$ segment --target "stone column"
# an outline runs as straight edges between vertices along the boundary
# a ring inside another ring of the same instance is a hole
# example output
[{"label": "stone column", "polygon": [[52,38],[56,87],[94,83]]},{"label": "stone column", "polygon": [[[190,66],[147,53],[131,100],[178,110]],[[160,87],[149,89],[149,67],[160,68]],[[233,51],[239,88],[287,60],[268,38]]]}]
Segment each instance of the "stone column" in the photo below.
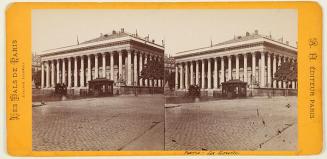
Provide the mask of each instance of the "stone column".
[{"label": "stone column", "polygon": [[292,89],[295,89],[295,81],[292,81]]},{"label": "stone column", "polygon": [[[281,66],[281,59],[282,61],[280,54],[278,57],[278,67]],[[282,81],[278,81],[278,88],[282,88]]]},{"label": "stone column", "polygon": [[106,53],[103,53],[102,56],[102,78],[106,78]]},{"label": "stone column", "polygon": [[[152,80],[152,84],[155,88],[157,84],[157,80],[155,79]],[[156,57],[155,54],[152,58],[152,60],[156,62]]]},{"label": "stone column", "polygon": [[214,89],[217,89],[218,88],[217,84],[218,86],[218,65],[217,58],[214,58],[214,74],[213,72],[214,79],[213,77],[214,83],[213,82],[214,85]]},{"label": "stone column", "polygon": [[62,82],[63,84],[67,84],[66,81],[66,76],[65,63],[65,59],[62,59]]},{"label": "stone column", "polygon": [[175,67],[175,90],[179,89],[178,88],[178,70],[179,72],[178,68],[178,64],[176,62]]},{"label": "stone column", "polygon": [[193,61],[191,61],[190,64],[190,84],[193,85],[194,85],[194,74],[193,69],[194,71],[193,66]]},{"label": "stone column", "polygon": [[54,61],[56,60],[52,60],[51,63],[51,87],[55,88],[53,87],[55,87],[55,72]]},{"label": "stone column", "polygon": [[91,68],[91,55],[88,55],[87,57],[88,59],[88,63],[87,68],[88,66],[87,80],[87,84],[88,82],[89,81],[93,78],[91,77],[92,75],[91,71],[92,73]]},{"label": "stone column", "polygon": [[56,83],[60,83],[60,60],[59,59],[55,60],[57,61],[56,64],[56,69],[57,67],[56,72]]},{"label": "stone column", "polygon": [[110,55],[110,80],[114,80],[114,52],[111,52]]},{"label": "stone column", "polygon": [[248,82],[248,75],[247,72],[248,70],[247,67],[248,69],[247,64],[247,55],[246,52],[243,56],[243,61],[244,59],[243,64],[243,70],[244,82]]},{"label": "stone column", "polygon": [[184,89],[184,74],[183,69],[183,65],[181,62],[180,67],[180,89]]},{"label": "stone column", "polygon": [[295,89],[295,81],[292,81],[292,89]]},{"label": "stone column", "polygon": [[[150,80],[149,78],[149,86],[151,86],[152,88],[154,81],[153,83],[153,79]],[[152,55],[149,55],[150,62],[151,61],[153,61],[153,59]]]},{"label": "stone column", "polygon": [[[163,79],[158,80],[160,81],[160,87],[164,87],[165,83],[164,79],[166,78],[164,76]],[[165,65],[164,62],[164,57],[160,57],[160,62],[162,62],[164,68]],[[171,70],[168,71],[171,72]]]},{"label": "stone column", "polygon": [[[147,54],[145,54],[144,57],[144,65],[148,64],[147,63],[147,57],[148,59]],[[148,83],[148,79],[144,79],[144,82],[145,86],[149,86]]]},{"label": "stone column", "polygon": [[206,60],[202,59],[202,66],[201,79],[201,88],[204,89],[205,89],[205,61]]},{"label": "stone column", "polygon": [[[292,89],[295,89],[296,88],[296,84],[295,81],[292,81]],[[295,59],[292,59],[291,62],[294,63],[295,63]]]},{"label": "stone column", "polygon": [[[273,76],[271,77],[275,78],[276,68],[276,55],[273,55]],[[273,80],[273,88],[276,88],[276,80]]]},{"label": "stone column", "polygon": [[71,59],[69,56],[68,61],[68,71],[67,69],[68,75],[68,86],[66,86],[70,88],[71,86]]},{"label": "stone column", "polygon": [[199,85],[199,62],[200,61],[196,60],[196,73],[195,82],[198,87]]},{"label": "stone column", "polygon": [[256,80],[256,53],[254,53],[256,52],[252,53],[252,82],[253,84]]},{"label": "stone column", "polygon": [[184,64],[185,70],[185,89],[188,90],[189,86],[189,71],[188,62],[185,62],[185,66]]},{"label": "stone column", "polygon": [[[143,53],[140,53],[139,56],[139,74],[140,76],[143,68]],[[139,79],[139,85],[142,86],[143,86],[143,79]]]},{"label": "stone column", "polygon": [[77,84],[78,79],[76,78],[78,78],[77,73],[77,68],[78,70],[77,65],[77,57],[78,56],[74,57],[74,87],[78,87],[78,82]]},{"label": "stone column", "polygon": [[131,52],[132,51],[128,50],[127,55],[128,59],[127,60],[128,64],[127,65],[127,73],[128,71],[127,76],[127,85],[129,86],[133,84],[131,84],[132,82],[132,78],[131,80],[132,75],[131,68]]},{"label": "stone column", "polygon": [[[284,80],[283,83],[283,88],[287,88],[287,84]],[[286,57],[284,55],[283,60],[284,64],[286,61]]]},{"label": "stone column", "polygon": [[119,52],[119,55],[118,64],[119,62],[118,67],[118,76],[119,74],[118,79],[121,79],[123,74],[122,73],[122,51]]},{"label": "stone column", "polygon": [[45,62],[41,61],[41,88],[44,88],[44,82],[45,84],[44,77],[44,63]]},{"label": "stone column", "polygon": [[239,79],[239,55],[235,55],[236,61],[236,79]]},{"label": "stone column", "polygon": [[207,84],[207,89],[212,89],[211,83],[211,79],[212,75],[211,77],[212,70],[211,72],[211,60],[209,57],[208,62],[208,67],[207,78],[208,86]]},{"label": "stone column", "polygon": [[263,88],[265,87],[265,53],[263,52],[261,52],[261,58],[260,73],[260,87]]},{"label": "stone column", "polygon": [[[157,79],[153,79],[153,86],[156,87],[157,87],[158,81],[157,83]],[[156,62],[157,62],[157,56],[154,55],[153,57],[153,61]]]},{"label": "stone column", "polygon": [[80,76],[80,87],[85,87],[84,82],[85,84],[84,79],[84,56],[82,56],[84,55],[80,56],[81,62],[81,66],[80,71],[81,69]]},{"label": "stone column", "polygon": [[49,61],[46,61],[46,87],[49,88],[50,86],[50,72]]},{"label": "stone column", "polygon": [[137,87],[138,83],[138,78],[137,63],[137,53],[138,52],[134,51],[134,58],[133,62],[134,76],[133,80],[134,79],[133,85],[136,85]]},{"label": "stone column", "polygon": [[228,80],[231,80],[232,78],[232,59],[231,61],[232,57],[230,56],[228,56]]},{"label": "stone column", "polygon": [[97,53],[93,56],[95,56],[95,68],[94,66],[95,70],[95,74],[94,77],[95,75],[94,79],[97,79],[99,77],[98,74],[98,68],[99,70],[98,63],[98,54]]},{"label": "stone column", "polygon": [[221,57],[221,72],[220,83],[220,87],[224,81],[225,83],[225,72],[224,61],[224,57]]},{"label": "stone column", "polygon": [[267,57],[267,72],[268,76],[267,74],[268,81],[267,79],[268,84],[268,88],[271,88],[271,56],[268,52]]}]

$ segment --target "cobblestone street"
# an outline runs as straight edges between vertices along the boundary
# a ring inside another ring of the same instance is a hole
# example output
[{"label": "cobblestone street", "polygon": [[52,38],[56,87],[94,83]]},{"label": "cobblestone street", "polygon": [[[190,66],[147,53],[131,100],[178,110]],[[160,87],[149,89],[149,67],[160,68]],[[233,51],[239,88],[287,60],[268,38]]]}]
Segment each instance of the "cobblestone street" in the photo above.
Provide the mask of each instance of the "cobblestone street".
[{"label": "cobblestone street", "polygon": [[43,106],[33,107],[33,150],[39,151],[43,150],[52,151],[105,150],[220,150],[295,150],[297,143],[297,97],[276,97],[272,98],[262,97],[243,99],[209,101],[203,102],[178,104],[165,108],[166,114],[164,114],[164,96],[154,95],[156,96],[127,96],[96,98],[53,102],[48,102]]},{"label": "cobblestone street", "polygon": [[92,150],[96,151],[101,150],[164,150],[164,97],[159,95],[150,96],[140,96],[136,97],[132,96],[107,97],[99,98],[93,98],[67,101],[49,102],[43,106],[33,107],[33,150],[39,151],[42,150],[52,151],[87,150]]},{"label": "cobblestone street", "polygon": [[263,97],[256,97],[256,98],[225,100],[211,101],[195,103],[186,103],[175,106],[165,108],[166,114],[165,150],[295,150],[297,143],[297,97],[275,97],[271,98]]}]

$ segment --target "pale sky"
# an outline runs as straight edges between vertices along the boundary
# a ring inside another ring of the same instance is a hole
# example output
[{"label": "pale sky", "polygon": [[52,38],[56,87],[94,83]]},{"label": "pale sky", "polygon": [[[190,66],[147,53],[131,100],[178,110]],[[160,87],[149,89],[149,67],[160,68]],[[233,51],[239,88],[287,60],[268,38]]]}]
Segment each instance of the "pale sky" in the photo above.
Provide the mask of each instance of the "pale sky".
[{"label": "pale sky", "polygon": [[143,37],[149,34],[151,39],[155,39],[156,43],[161,44],[161,40],[165,39],[165,52],[173,56],[176,52],[210,46],[211,38],[214,44],[232,39],[236,35],[240,35],[244,36],[247,31],[251,33],[256,29],[259,30],[259,34],[272,35],[273,38],[277,39],[282,37],[286,40],[290,41],[290,45],[296,46],[298,25],[297,11],[288,9],[272,10],[273,9],[239,10],[216,10],[213,9],[209,10],[32,10],[32,51],[38,53],[45,50],[77,44],[77,35],[80,42],[92,39],[97,37],[101,34],[111,33],[113,29],[119,31],[122,27],[127,32],[133,33],[137,30],[139,35]]}]

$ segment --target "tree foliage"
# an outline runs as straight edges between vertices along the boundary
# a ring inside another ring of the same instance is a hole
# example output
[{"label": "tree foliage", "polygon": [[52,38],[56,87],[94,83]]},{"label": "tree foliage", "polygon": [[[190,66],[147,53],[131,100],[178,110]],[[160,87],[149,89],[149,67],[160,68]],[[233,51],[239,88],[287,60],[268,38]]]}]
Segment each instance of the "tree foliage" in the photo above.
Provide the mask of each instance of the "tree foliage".
[{"label": "tree foliage", "polygon": [[275,73],[275,77],[274,80],[281,81],[296,81],[297,79],[297,63],[295,62],[284,61],[286,62],[282,62],[280,66],[278,68]]},{"label": "tree foliage", "polygon": [[139,78],[148,79],[152,80],[153,79],[164,79],[164,65],[163,61],[160,61],[148,60],[146,64],[145,64],[143,69],[142,70],[140,75]]}]

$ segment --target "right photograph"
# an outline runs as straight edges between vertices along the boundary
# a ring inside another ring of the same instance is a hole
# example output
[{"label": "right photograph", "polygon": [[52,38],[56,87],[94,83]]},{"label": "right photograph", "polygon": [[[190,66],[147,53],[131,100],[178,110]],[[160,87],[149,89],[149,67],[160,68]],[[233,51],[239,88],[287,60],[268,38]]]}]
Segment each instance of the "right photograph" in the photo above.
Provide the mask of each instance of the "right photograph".
[{"label": "right photograph", "polygon": [[[280,10],[263,9],[259,10],[219,10],[216,17],[212,14],[192,18],[192,23],[188,22],[186,28],[176,32],[176,36],[183,31],[185,39],[178,37],[180,45],[179,50],[165,49],[165,85],[164,89],[165,99],[165,150],[260,150],[264,151],[281,150],[297,150],[298,137],[297,114],[297,96],[298,92],[297,61],[298,15],[297,10],[282,9]],[[191,32],[185,33],[186,29]]]}]

